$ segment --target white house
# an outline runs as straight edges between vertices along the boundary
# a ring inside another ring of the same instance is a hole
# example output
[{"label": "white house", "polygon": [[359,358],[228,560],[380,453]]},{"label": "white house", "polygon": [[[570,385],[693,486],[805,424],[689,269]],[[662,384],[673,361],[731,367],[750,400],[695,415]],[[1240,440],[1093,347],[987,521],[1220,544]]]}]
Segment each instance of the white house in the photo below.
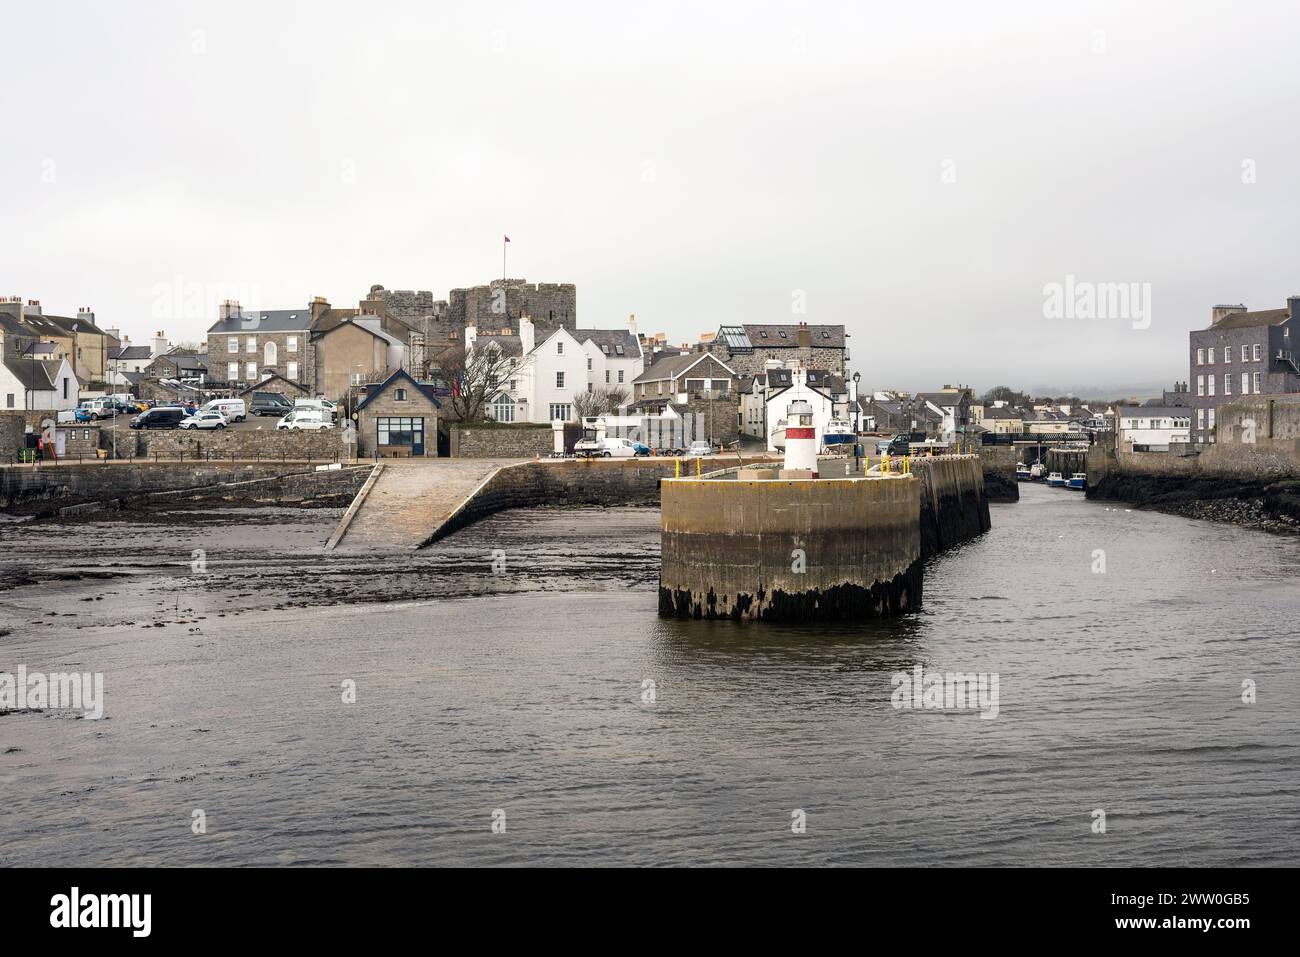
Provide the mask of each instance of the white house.
[{"label": "white house", "polygon": [[831,377],[797,365],[793,368],[767,369],[766,374],[765,411],[768,451],[773,452],[779,450],[773,439],[773,433],[783,427],[787,409],[792,402],[801,401],[809,403],[812,408],[815,431],[814,440],[816,449],[822,448],[824,434],[831,420],[836,414],[836,403],[826,384]]},{"label": "white house", "polygon": [[479,336],[475,327],[466,327],[466,351],[472,354],[476,348],[499,348],[511,364],[501,387],[488,408],[496,421],[550,422],[556,420],[575,421],[577,417],[573,407],[575,396],[606,388],[622,388],[631,400],[633,382],[642,372],[645,360],[632,317],[627,330],[557,329],[539,343],[534,343],[535,327],[527,317],[519,319],[519,336]]},{"label": "white house", "polygon": [[1186,407],[1123,406],[1118,409],[1119,428],[1118,433],[1118,447],[1128,451],[1168,451],[1175,445],[1186,445],[1190,440],[1191,419],[1192,411]]},{"label": "white house", "polygon": [[80,400],[78,379],[66,358],[51,360],[33,360],[21,358],[9,358],[0,367],[0,408],[15,410],[64,410],[77,408]]}]

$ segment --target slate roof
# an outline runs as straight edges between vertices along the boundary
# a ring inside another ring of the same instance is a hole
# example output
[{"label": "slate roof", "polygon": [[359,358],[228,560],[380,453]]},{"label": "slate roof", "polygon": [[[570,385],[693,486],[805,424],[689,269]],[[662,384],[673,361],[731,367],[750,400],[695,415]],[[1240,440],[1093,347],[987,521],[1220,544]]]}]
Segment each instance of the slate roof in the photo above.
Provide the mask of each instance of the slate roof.
[{"label": "slate roof", "polygon": [[[606,355],[618,358],[624,357],[634,358],[640,354],[637,338],[628,330],[570,329],[570,333],[578,342],[583,343],[589,340]],[[617,350],[621,346],[624,352],[620,355]]]},{"label": "slate roof", "polygon": [[734,372],[715,356],[709,353],[689,352],[691,353],[661,356],[632,381],[633,383],[659,381],[675,378],[697,363],[711,358],[734,376]]},{"label": "slate roof", "polygon": [[1235,313],[1230,314],[1219,322],[1207,327],[1201,331],[1240,328],[1265,325],[1278,325],[1288,320],[1290,315],[1287,308],[1278,309]]},{"label": "slate roof", "polygon": [[55,379],[63,363],[62,360],[39,360],[9,359],[4,361],[4,365],[26,390],[37,391],[49,391],[55,388]]},{"label": "slate roof", "polygon": [[149,360],[152,356],[152,351],[150,346],[129,346],[122,348],[112,348],[108,350],[108,359],[113,360],[127,361],[134,360]]},{"label": "slate roof", "polygon": [[983,413],[983,419],[1019,420],[1023,418],[1022,414],[1016,411],[1006,407],[986,407]]},{"label": "slate roof", "polygon": [[[800,327],[796,324],[745,324],[741,327],[752,346],[756,348],[793,348],[798,346],[797,335]],[[826,348],[845,348],[845,325],[810,325],[806,328],[810,330],[813,347]],[[733,333],[727,337],[728,343],[734,339]]]},{"label": "slate roof", "polygon": [[209,333],[278,332],[308,331],[311,326],[311,310],[307,306],[301,309],[240,312],[218,322],[208,329]]},{"label": "slate roof", "polygon": [[399,378],[406,380],[420,393],[428,399],[436,408],[441,409],[441,403],[432,393],[434,388],[432,384],[422,384],[418,382],[403,369],[398,369],[384,381],[371,390],[357,406],[356,412],[360,412],[376,397],[380,395]]}]

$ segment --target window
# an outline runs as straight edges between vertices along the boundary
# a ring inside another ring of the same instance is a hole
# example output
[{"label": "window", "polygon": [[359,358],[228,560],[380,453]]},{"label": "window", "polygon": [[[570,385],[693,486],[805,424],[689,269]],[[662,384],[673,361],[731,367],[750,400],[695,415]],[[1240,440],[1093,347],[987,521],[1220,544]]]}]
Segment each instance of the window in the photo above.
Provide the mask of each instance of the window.
[{"label": "window", "polygon": [[1240,348],[1240,357],[1242,362],[1249,361],[1249,353],[1247,344],[1242,344]]},{"label": "window", "polygon": [[[1252,361],[1260,361],[1261,357],[1261,345],[1257,343],[1252,346]],[[1289,334],[1289,330],[1285,330],[1284,334]]]},{"label": "window", "polygon": [[376,421],[378,446],[424,446],[424,419],[405,417],[378,417]]},{"label": "window", "polygon": [[1253,375],[1253,392],[1256,394],[1260,394],[1261,374],[1262,373],[1256,372]]},{"label": "window", "polygon": [[499,422],[513,422],[515,409],[514,403],[510,397],[506,395],[499,395],[494,402],[493,409],[494,418]]},{"label": "window", "polygon": [[618,370],[617,380],[620,384],[624,382],[624,370]]},{"label": "window", "polygon": [[238,351],[238,337],[232,336],[227,339],[228,354],[236,354]]},{"label": "window", "polygon": [[571,414],[571,408],[569,404],[561,403],[552,403],[550,406],[550,418],[553,420],[558,419],[562,421],[568,421]]},{"label": "window", "polygon": [[563,355],[563,350],[564,344],[562,340],[557,341],[556,355]]},{"label": "window", "polygon": [[1196,364],[1199,366],[1204,365],[1204,348],[1198,348],[1197,351]]},{"label": "window", "polygon": [[1224,374],[1223,392],[1224,396],[1231,395],[1231,381],[1232,379],[1231,374]]},{"label": "window", "polygon": [[256,337],[248,337],[246,341],[246,352],[254,355],[257,351],[257,341]]},{"label": "window", "polygon": [[1232,363],[1232,351],[1231,347],[1225,346],[1223,350],[1224,362],[1226,364]]},{"label": "window", "polygon": [[1210,347],[1207,351],[1207,364],[1211,365],[1215,364],[1215,349]]},{"label": "window", "polygon": [[1205,396],[1205,391],[1204,376],[1197,376],[1197,396]]},{"label": "window", "polygon": [[364,378],[362,373],[351,373],[349,377],[350,384],[354,386],[359,386],[364,384]]},{"label": "window", "polygon": [[563,389],[565,386],[565,373],[559,370],[556,374],[556,380],[555,384],[557,389]]},{"label": "window", "polygon": [[298,376],[298,363],[294,361],[287,362],[287,378],[296,381]]},{"label": "window", "polygon": [[606,384],[609,384],[610,380],[610,371],[607,369],[604,374]]},{"label": "window", "polygon": [[1211,375],[1207,376],[1208,396],[1215,396],[1216,392],[1216,376]]},{"label": "window", "polygon": [[69,395],[69,381],[65,376],[62,380],[63,399],[68,399]]},{"label": "window", "polygon": [[15,393],[9,393],[6,397],[6,408],[15,408]]},{"label": "window", "polygon": [[286,347],[287,351],[292,353],[297,352],[298,346],[298,341],[296,336],[287,336]]},{"label": "window", "polygon": [[509,388],[511,392],[517,391],[517,380],[512,379],[509,383]]},{"label": "window", "polygon": [[590,356],[587,359],[587,370],[590,371],[593,369],[593,360]]},{"label": "window", "polygon": [[1197,409],[1197,428],[1203,430],[1205,427],[1205,409]]},{"label": "window", "polygon": [[251,382],[257,380],[257,367],[255,362],[248,362],[246,365],[246,377]]},{"label": "window", "polygon": [[588,382],[587,385],[587,391],[590,395],[594,391],[594,387],[592,383]]},{"label": "window", "polygon": [[615,346],[615,351],[618,356],[625,356],[625,350],[624,346],[620,344]]},{"label": "window", "polygon": [[275,341],[268,341],[265,346],[264,355],[264,366],[275,366],[278,361],[278,349]]},{"label": "window", "polygon": [[1215,428],[1216,410],[1212,408],[1207,411],[1207,422],[1208,428],[1212,430]]},{"label": "window", "polygon": [[404,388],[395,388],[395,401],[399,402],[403,402],[407,400],[407,390]]},{"label": "window", "polygon": [[239,366],[238,362],[229,362],[227,370],[227,381],[234,382],[238,380],[239,376]]},{"label": "window", "polygon": [[1250,394],[1250,373],[1241,373],[1241,394],[1245,395]]}]

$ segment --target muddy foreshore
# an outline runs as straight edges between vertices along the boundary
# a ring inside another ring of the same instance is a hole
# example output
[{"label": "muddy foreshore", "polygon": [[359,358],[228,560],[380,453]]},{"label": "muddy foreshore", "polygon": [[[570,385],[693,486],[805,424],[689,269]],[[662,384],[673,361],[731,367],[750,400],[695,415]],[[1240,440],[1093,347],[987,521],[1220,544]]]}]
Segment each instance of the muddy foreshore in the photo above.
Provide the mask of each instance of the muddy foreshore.
[{"label": "muddy foreshore", "polygon": [[1132,474],[1110,474],[1087,492],[1088,499],[1122,502],[1188,518],[1228,523],[1243,527],[1278,533],[1300,534],[1300,480],[1279,480],[1275,481],[1196,476],[1156,476]]}]

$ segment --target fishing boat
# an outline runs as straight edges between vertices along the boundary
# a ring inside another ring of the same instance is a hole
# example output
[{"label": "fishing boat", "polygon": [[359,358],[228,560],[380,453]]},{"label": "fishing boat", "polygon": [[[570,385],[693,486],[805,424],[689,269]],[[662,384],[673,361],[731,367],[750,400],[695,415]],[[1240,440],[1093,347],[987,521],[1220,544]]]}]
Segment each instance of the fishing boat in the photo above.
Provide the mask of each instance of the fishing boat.
[{"label": "fishing boat", "polygon": [[1029,466],[1022,462],[1017,463],[1015,472],[1017,481],[1027,481],[1031,479],[1031,470]]},{"label": "fishing boat", "polygon": [[1067,487],[1073,490],[1086,490],[1087,478],[1086,473],[1078,472],[1072,474],[1071,478],[1069,479]]},{"label": "fishing boat", "polygon": [[823,444],[828,448],[838,445],[853,444],[856,440],[856,436],[849,421],[841,418],[831,418],[823,434]]},{"label": "fishing boat", "polygon": [[1042,481],[1046,474],[1046,470],[1044,465],[1040,463],[1034,463],[1030,469],[1029,476],[1032,481]]},{"label": "fishing boat", "polygon": [[1051,472],[1046,479],[1046,484],[1050,487],[1055,487],[1062,488],[1066,487],[1066,481],[1060,472]]}]

